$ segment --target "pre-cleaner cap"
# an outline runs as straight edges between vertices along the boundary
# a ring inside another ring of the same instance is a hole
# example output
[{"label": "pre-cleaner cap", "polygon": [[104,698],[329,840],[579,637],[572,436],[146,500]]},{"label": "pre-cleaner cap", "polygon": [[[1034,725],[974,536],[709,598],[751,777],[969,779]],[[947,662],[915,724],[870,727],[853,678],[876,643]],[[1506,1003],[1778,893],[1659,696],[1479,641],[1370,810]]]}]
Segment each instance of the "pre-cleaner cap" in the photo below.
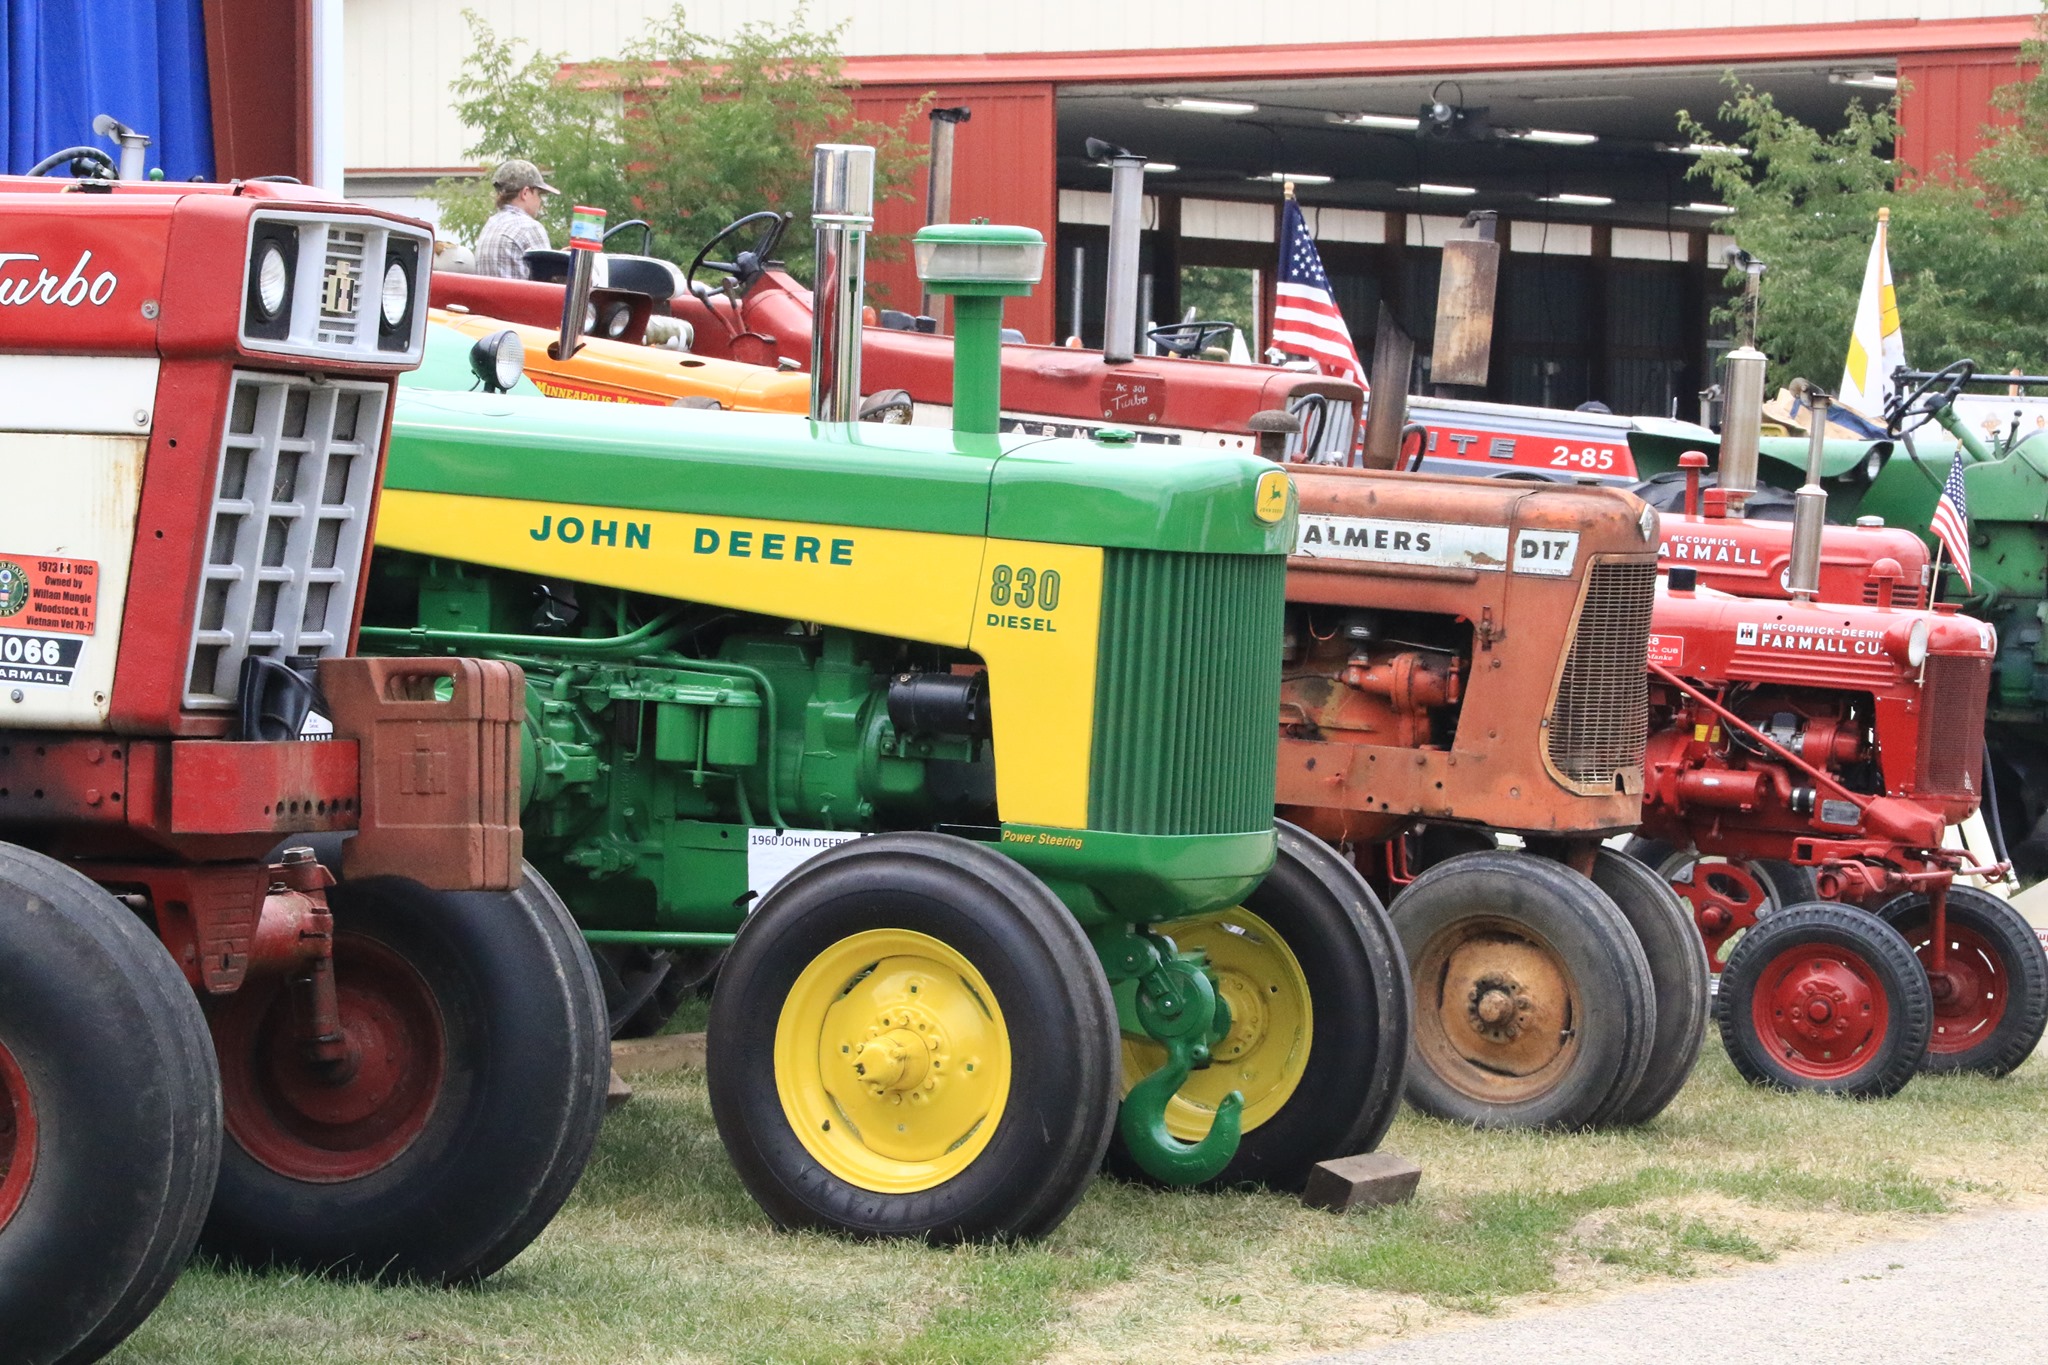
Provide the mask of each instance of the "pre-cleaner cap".
[{"label": "pre-cleaner cap", "polygon": [[820,144],[814,150],[813,218],[871,224],[874,204],[874,147],[854,144]]}]

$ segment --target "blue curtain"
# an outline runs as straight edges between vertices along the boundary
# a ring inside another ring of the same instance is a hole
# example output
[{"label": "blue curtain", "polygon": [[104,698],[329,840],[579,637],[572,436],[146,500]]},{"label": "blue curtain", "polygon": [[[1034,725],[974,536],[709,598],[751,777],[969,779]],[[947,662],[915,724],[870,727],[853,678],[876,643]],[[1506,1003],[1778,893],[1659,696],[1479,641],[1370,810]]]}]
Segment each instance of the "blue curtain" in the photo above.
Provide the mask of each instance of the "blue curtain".
[{"label": "blue curtain", "polygon": [[93,145],[117,156],[114,144],[92,132],[93,116],[104,113],[153,138],[146,161],[172,179],[211,178],[214,163],[201,0],[0,0],[0,116],[4,122],[4,170],[20,174],[44,156],[72,145]]}]

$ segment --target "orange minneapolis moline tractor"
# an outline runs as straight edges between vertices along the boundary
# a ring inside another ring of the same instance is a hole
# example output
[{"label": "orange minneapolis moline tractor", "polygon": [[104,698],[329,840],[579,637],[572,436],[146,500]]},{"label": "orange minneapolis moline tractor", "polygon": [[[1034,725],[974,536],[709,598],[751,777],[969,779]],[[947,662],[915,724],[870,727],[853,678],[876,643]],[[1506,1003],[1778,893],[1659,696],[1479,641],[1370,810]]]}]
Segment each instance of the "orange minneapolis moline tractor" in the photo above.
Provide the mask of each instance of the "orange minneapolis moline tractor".
[{"label": "orange minneapolis moline tractor", "polygon": [[170,1287],[196,1241],[229,1260],[450,1284],[492,1274],[540,1233],[578,1180],[602,1119],[608,1052],[597,979],[571,918],[522,864],[517,808],[520,670],[498,662],[351,658],[397,374],[419,361],[431,240],[423,226],[271,182],[228,186],[10,178],[0,186],[0,652],[0,1356],[17,1365],[98,1359],[138,1325]]}]

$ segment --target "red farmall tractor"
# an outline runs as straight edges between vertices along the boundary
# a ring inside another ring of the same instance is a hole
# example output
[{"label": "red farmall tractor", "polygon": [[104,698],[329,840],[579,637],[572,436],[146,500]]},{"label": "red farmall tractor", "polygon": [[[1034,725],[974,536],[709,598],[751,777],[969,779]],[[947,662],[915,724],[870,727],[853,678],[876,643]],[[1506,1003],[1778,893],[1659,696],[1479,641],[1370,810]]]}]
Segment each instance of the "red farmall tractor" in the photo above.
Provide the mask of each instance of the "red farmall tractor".
[{"label": "red farmall tractor", "polygon": [[1944,607],[1924,611],[1925,555],[1914,538],[1867,528],[1823,528],[1817,479],[1800,490],[1794,524],[1740,520],[1752,467],[1741,452],[1703,504],[1698,484],[1704,456],[1687,456],[1686,514],[1664,529],[1670,591],[1660,597],[1650,647],[1651,721],[1642,834],[1631,851],[1666,874],[1689,904],[1722,980],[1715,1008],[1731,1057],[1750,1080],[1792,1088],[1888,1096],[1923,1068],[2005,1074],[2027,1057],[2048,1023],[2048,958],[2025,920],[2001,900],[1953,881],[1970,859],[1943,845],[1946,828],[1975,813],[1981,794],[1984,707],[1996,642],[1992,627]]},{"label": "red farmall tractor", "polygon": [[0,180],[0,1012],[0,1354],[12,1363],[96,1359],[136,1326],[168,1289],[195,1241],[232,1260],[451,1283],[491,1274],[539,1233],[576,1183],[602,1117],[608,1049],[597,981],[574,925],[546,887],[522,870],[516,803],[521,677],[506,664],[351,658],[396,374],[419,361],[431,240],[422,226],[270,182],[215,186],[20,179]]}]

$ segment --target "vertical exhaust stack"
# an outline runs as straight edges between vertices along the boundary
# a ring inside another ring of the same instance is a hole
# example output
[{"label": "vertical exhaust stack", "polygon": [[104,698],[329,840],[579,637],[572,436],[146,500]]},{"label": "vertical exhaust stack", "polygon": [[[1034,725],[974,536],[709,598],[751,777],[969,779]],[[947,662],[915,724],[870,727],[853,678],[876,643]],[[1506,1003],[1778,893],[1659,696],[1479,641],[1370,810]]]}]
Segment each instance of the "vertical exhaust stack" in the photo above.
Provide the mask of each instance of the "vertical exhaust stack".
[{"label": "vertical exhaust stack", "polygon": [[[955,133],[957,126],[970,120],[972,110],[966,106],[930,109],[930,152],[928,174],[926,226],[951,221],[951,206],[953,186]],[[919,312],[927,316],[935,316],[933,293],[926,291],[922,295]]]},{"label": "vertical exhaust stack", "polygon": [[816,233],[816,279],[813,296],[811,420],[844,423],[856,420],[859,402],[865,243],[873,224],[875,149],[864,145],[820,144],[814,150],[813,220]]},{"label": "vertical exhaust stack", "polygon": [[1821,485],[1828,413],[1832,400],[1828,394],[1802,381],[1794,381],[1793,390],[1806,401],[1812,417],[1805,484],[1795,493],[1793,531],[1786,585],[1793,599],[1810,602],[1817,598],[1822,536],[1826,507],[1826,494]]},{"label": "vertical exhaust stack", "polygon": [[150,137],[126,126],[110,115],[102,114],[94,117],[93,126],[95,133],[116,141],[119,149],[117,173],[119,179],[125,181],[140,181],[146,179],[145,154],[152,141]]},{"label": "vertical exhaust stack", "polygon": [[1742,319],[1742,344],[1725,357],[1723,407],[1718,484],[1724,492],[1729,515],[1739,517],[1757,486],[1760,431],[1767,359],[1756,345],[1761,279],[1765,263],[1738,249],[1731,251],[1732,258],[1746,273]]},{"label": "vertical exhaust stack", "polygon": [[1103,350],[1105,364],[1127,363],[1135,356],[1138,309],[1140,242],[1143,212],[1145,157],[1091,137],[1084,148],[1091,160],[1108,160],[1112,174]]},{"label": "vertical exhaust stack", "polygon": [[580,348],[598,256],[602,249],[606,214],[604,209],[577,205],[573,208],[569,239],[570,271],[566,288],[558,338],[551,350],[556,359],[567,360]]}]

